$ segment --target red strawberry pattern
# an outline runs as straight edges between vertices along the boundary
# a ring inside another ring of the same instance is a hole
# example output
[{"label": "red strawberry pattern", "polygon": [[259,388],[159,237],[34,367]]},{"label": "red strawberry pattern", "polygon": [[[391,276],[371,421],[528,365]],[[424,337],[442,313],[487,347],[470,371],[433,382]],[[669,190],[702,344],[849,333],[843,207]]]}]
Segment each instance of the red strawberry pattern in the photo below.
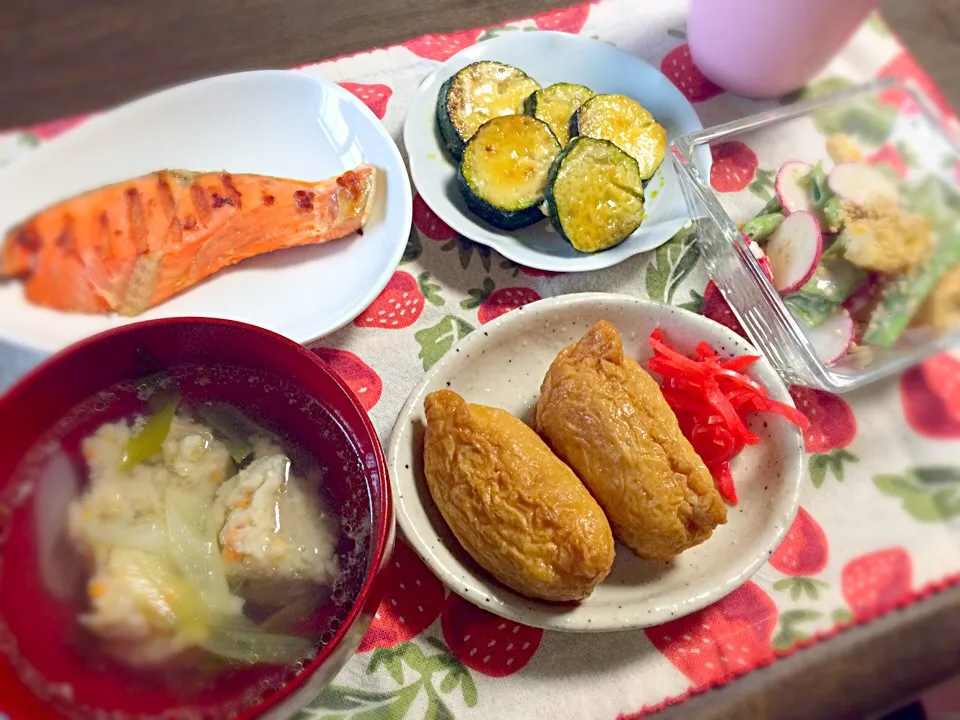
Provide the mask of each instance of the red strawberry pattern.
[{"label": "red strawberry pattern", "polygon": [[392,556],[383,576],[386,593],[377,610],[366,635],[360,645],[359,652],[365,652],[382,647],[392,647],[413,638],[429,627],[440,614],[444,604],[445,592],[444,586],[402,539],[397,538]]},{"label": "red strawberry pattern", "polygon": [[461,302],[461,308],[467,310],[478,308],[478,320],[481,324],[485,324],[513,310],[541,299],[540,295],[531,288],[523,287],[509,287],[496,290],[492,278],[484,278],[483,287],[478,289],[471,289],[469,293],[470,297]]},{"label": "red strawberry pattern", "polygon": [[[794,601],[805,595],[812,600],[817,600],[821,588],[827,587],[827,583],[810,577],[823,571],[828,560],[828,544],[826,536],[822,528],[806,509],[801,507],[786,536],[770,559],[771,566],[788,577],[773,582],[773,589],[779,592],[787,592]],[[800,639],[794,626],[798,621],[789,622],[791,617],[788,613],[782,620],[783,626],[781,633],[774,640],[775,647],[789,647]]]},{"label": "red strawberry pattern", "polygon": [[34,125],[26,129],[31,133],[40,139],[45,141],[49,141],[71,129],[81,124],[88,119],[89,115],[81,115],[75,117],[60,119]]},{"label": "red strawberry pattern", "polygon": [[710,182],[712,187],[719,192],[737,192],[747,187],[754,178],[759,165],[759,160],[755,152],[741,141],[728,141],[710,146],[713,161],[710,171]]},{"label": "red strawberry pattern", "polygon": [[486,611],[451,593],[448,597],[441,615],[442,632],[445,640],[453,655],[471,669],[491,677],[505,677],[515,673],[529,663],[539,647],[543,634],[542,630],[501,618]]},{"label": "red strawberry pattern", "polygon": [[478,310],[478,319],[481,324],[485,324],[510,311],[541,299],[540,295],[532,289],[524,287],[510,287],[496,290],[483,301]]},{"label": "red strawberry pattern", "polygon": [[378,119],[383,120],[386,113],[388,102],[393,92],[391,88],[382,84],[368,84],[348,82],[341,82],[339,85],[354,95],[364,103],[375,115]]},{"label": "red strawberry pattern", "polygon": [[380,294],[369,307],[354,320],[356,327],[380,328],[396,330],[408,327],[416,321],[423,311],[424,301],[428,299],[435,304],[443,304],[436,292],[439,286],[428,282],[429,273],[422,273],[418,280],[405,271],[396,271]]},{"label": "red strawberry pattern", "polygon": [[443,62],[461,50],[476,43],[482,31],[477,29],[447,34],[438,34],[426,35],[406,42],[402,45],[418,56],[422,58]]},{"label": "red strawberry pattern", "polygon": [[685,617],[645,630],[647,637],[664,656],[699,689],[723,681],[727,681],[773,660],[772,635],[778,621],[777,607],[770,597],[754,582],[748,582],[711,606]]},{"label": "red strawberry pattern", "polygon": [[364,410],[369,412],[380,399],[382,392],[382,382],[378,374],[353,352],[331,348],[320,347],[313,350],[314,354],[346,383],[350,390],[355,394]]},{"label": "red strawberry pattern", "polygon": [[934,389],[943,402],[943,406],[950,420],[956,422],[960,422],[960,362],[948,353],[942,353],[925,361],[920,366],[928,386]]},{"label": "red strawberry pattern", "polygon": [[908,170],[907,165],[896,148],[889,144],[885,144],[866,158],[867,162],[871,164],[884,164],[890,167],[898,177],[903,178],[907,176]]},{"label": "red strawberry pattern", "polygon": [[912,577],[912,564],[909,556],[903,548],[895,547],[863,555],[847,563],[841,572],[842,593],[854,616],[858,620],[863,621],[895,608],[908,599],[911,593]]},{"label": "red strawberry pattern", "polygon": [[682,93],[691,102],[696,103],[708,100],[723,92],[722,88],[706,78],[693,62],[688,44],[685,43],[669,52],[662,61],[660,67],[661,71]]},{"label": "red strawberry pattern", "polygon": [[427,204],[419,194],[415,194],[413,200],[413,221],[415,226],[421,233],[434,240],[449,240],[455,238],[457,233],[439,218]]},{"label": "red strawberry pattern", "polygon": [[841,398],[825,391],[797,386],[791,386],[790,393],[796,406],[810,421],[809,427],[804,433],[805,450],[809,453],[825,453],[837,448],[846,448],[855,437],[857,426],[856,419],[849,405]]},{"label": "red strawberry pattern", "polygon": [[746,332],[740,323],[730,306],[725,299],[714,281],[710,280],[705,288],[701,312],[704,316],[729,328],[742,337],[747,338]]},{"label": "red strawberry pattern", "polygon": [[[911,79],[926,96],[930,98],[945,116],[950,116],[954,114],[945,97],[927,73],[909,52],[904,50],[885,66],[881,70],[877,77],[882,78],[893,77],[903,79]],[[883,91],[879,96],[882,102],[892,105],[899,106],[910,98],[903,90],[895,88]]]},{"label": "red strawberry pattern", "polygon": [[902,408],[909,426],[917,433],[926,437],[938,439],[960,439],[960,361],[944,352],[904,372],[900,384]]},{"label": "red strawberry pattern", "polygon": [[558,31],[576,34],[581,32],[588,17],[592,2],[541,14],[534,17],[534,22],[538,29],[544,31]]},{"label": "red strawberry pattern", "polygon": [[815,575],[823,571],[828,559],[828,548],[827,539],[822,528],[802,506],[785,538],[770,559],[770,564],[777,570],[786,575],[797,577]]}]

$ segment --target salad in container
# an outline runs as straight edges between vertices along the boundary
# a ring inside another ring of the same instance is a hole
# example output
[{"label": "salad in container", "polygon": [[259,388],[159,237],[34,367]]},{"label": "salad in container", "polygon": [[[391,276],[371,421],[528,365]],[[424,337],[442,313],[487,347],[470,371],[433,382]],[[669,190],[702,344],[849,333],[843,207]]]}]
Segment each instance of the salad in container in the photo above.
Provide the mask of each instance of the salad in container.
[{"label": "salad in container", "polygon": [[[806,91],[810,98],[749,118],[676,139],[670,149],[697,225],[700,246],[712,278],[703,299],[705,312],[746,335],[763,351],[787,381],[838,392],[856,388],[918,362],[960,338],[960,147],[949,133],[942,113],[909,81],[885,81],[867,86],[842,88],[843,80],[831,79]],[[703,177],[690,160],[695,147],[708,144],[714,160],[710,178]],[[832,90],[820,98],[817,90]]]}]

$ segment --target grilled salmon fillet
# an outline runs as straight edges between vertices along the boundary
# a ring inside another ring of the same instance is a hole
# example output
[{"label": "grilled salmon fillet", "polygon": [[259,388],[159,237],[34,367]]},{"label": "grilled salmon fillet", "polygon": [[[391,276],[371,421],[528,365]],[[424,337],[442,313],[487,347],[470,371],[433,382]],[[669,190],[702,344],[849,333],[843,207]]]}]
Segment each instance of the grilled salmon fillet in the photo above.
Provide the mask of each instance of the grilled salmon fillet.
[{"label": "grilled salmon fillet", "polygon": [[166,170],[86,192],[38,213],[6,234],[0,254],[0,276],[25,278],[26,297],[32,303],[64,311],[136,315],[186,289],[223,268],[259,254],[290,247],[327,242],[361,230],[369,218],[375,196],[376,168],[364,165],[318,184],[252,174],[206,173]]}]

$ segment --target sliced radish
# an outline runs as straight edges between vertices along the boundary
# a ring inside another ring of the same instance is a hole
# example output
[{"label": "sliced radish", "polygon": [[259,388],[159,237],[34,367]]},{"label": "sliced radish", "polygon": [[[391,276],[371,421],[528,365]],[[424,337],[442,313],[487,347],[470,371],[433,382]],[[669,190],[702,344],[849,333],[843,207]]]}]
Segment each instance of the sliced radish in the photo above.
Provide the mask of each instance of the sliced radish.
[{"label": "sliced radish", "polygon": [[837,165],[830,174],[828,178],[828,186],[838,197],[858,205],[863,205],[872,199],[885,197],[897,202],[899,197],[899,193],[897,188],[886,175],[875,167],[864,163],[856,162]]},{"label": "sliced radish", "polygon": [[747,235],[740,233],[754,257],[756,258],[762,270],[771,281],[774,279],[769,260],[759,244],[752,241]]},{"label": "sliced radish", "polygon": [[817,354],[825,364],[831,364],[845,355],[854,339],[855,330],[854,323],[850,314],[846,309],[841,308],[815,328],[809,328],[802,325],[804,332]]},{"label": "sliced radish", "polygon": [[800,210],[788,215],[768,241],[766,247],[766,254],[773,277],[773,285],[782,295],[799,289],[813,276],[822,252],[822,236],[818,220],[812,212]]},{"label": "sliced radish", "polygon": [[785,212],[789,214],[799,211],[809,211],[813,210],[811,190],[800,182],[813,170],[811,165],[803,162],[793,160],[783,164],[777,174],[775,181],[775,191]]}]

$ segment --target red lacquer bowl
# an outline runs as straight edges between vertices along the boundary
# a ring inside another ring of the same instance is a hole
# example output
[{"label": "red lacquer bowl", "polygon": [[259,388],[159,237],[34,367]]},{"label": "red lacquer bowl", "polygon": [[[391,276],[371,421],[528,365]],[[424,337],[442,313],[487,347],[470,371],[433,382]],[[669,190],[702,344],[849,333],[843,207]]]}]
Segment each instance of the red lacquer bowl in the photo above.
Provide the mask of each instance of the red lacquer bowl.
[{"label": "red lacquer bowl", "polygon": [[[277,334],[245,324],[213,319],[185,318],[142,322],[91,337],[50,358],[0,398],[0,715],[16,720],[86,720],[97,716],[213,720],[225,718],[278,720],[289,716],[322,691],[358,647],[380,599],[379,572],[392,549],[394,522],[387,471],[375,430],[352,392],[310,352]],[[105,389],[160,371],[177,374],[185,401],[216,399],[255,409],[255,417],[307,449],[328,468],[324,478],[324,500],[329,510],[351,520],[352,538],[341,537],[341,549],[361,558],[338,594],[303,622],[323,634],[317,657],[300,670],[250,667],[199,681],[158,682],[156,678],[138,676],[111,662],[85,653],[77,643],[76,605],[55,595],[40,557],[52,557],[38,530],[50,513],[50,488],[61,482],[56,474],[31,470],[53,427],[58,442],[70,460],[80,467],[79,441],[103,423],[127,416],[142,403],[133,391],[102,394]],[[78,405],[96,411],[77,413]]]}]

